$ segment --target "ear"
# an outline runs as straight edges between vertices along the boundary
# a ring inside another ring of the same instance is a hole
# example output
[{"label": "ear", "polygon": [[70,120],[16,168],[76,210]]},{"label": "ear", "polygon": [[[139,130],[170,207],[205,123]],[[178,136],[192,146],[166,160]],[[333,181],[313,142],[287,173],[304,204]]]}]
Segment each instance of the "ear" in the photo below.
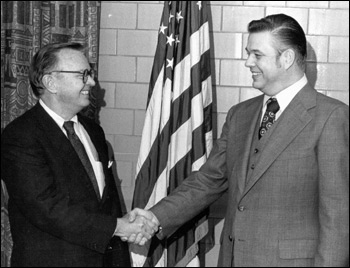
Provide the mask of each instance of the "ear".
[{"label": "ear", "polygon": [[48,74],[47,74],[43,76],[42,81],[43,84],[48,91],[53,94],[56,94],[57,90],[56,92],[56,85],[54,80],[52,76]]},{"label": "ear", "polygon": [[283,65],[285,69],[286,70],[290,68],[292,66],[296,59],[295,51],[294,50],[289,48],[283,52],[281,58],[282,56]]}]

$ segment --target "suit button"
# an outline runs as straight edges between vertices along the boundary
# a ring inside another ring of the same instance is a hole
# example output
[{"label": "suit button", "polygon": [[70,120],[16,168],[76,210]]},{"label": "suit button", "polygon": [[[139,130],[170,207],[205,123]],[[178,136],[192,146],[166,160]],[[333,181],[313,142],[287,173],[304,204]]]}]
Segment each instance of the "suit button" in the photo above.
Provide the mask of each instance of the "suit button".
[{"label": "suit button", "polygon": [[245,207],[241,205],[241,206],[238,207],[238,210],[242,212],[245,210]]},{"label": "suit button", "polygon": [[232,235],[229,235],[229,241],[232,241],[233,239]]},{"label": "suit button", "polygon": [[255,149],[254,152],[257,153],[260,151],[257,149]]},{"label": "suit button", "polygon": [[111,250],[112,250],[112,246],[108,246],[108,249]]},{"label": "suit button", "polygon": [[255,167],[255,165],[253,163],[251,166],[251,169],[254,169]]}]

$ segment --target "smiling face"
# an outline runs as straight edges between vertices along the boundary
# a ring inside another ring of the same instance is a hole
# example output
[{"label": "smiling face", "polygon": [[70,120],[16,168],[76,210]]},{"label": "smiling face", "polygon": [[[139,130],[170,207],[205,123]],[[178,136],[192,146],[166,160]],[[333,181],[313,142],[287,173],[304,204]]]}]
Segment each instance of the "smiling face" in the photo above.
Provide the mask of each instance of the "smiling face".
[{"label": "smiling face", "polygon": [[278,54],[273,37],[269,31],[265,31],[263,32],[251,33],[248,38],[248,41],[246,49],[248,56],[246,61],[245,66],[249,68],[252,74],[253,82],[253,87],[261,91],[266,94],[271,96],[275,95],[283,89],[283,80],[285,76],[285,71],[282,65],[283,63],[281,60],[281,55]]},{"label": "smiling face", "polygon": [[91,70],[90,66],[86,58],[82,52],[76,50],[70,49],[63,49],[57,53],[58,63],[55,68],[56,71],[78,71],[82,73],[71,73],[53,72],[52,75],[54,77],[56,88],[55,86],[56,92],[55,97],[57,102],[60,106],[60,108],[73,114],[77,113],[89,105],[90,101],[89,99],[89,95],[91,88],[95,85],[95,81],[89,76],[87,81],[84,85],[83,80],[83,71],[86,69]]}]

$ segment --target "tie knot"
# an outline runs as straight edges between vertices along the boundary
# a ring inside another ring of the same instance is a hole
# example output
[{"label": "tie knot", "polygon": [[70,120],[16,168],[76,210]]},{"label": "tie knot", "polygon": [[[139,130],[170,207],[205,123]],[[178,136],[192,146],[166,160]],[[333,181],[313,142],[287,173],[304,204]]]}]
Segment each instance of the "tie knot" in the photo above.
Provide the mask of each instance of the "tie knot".
[{"label": "tie knot", "polygon": [[276,98],[270,98],[269,100],[268,98],[267,105],[267,111],[272,112],[275,114],[279,111],[280,108],[278,102]]},{"label": "tie knot", "polygon": [[64,129],[66,130],[68,134],[73,134],[75,133],[74,128],[74,122],[72,121],[65,121],[63,125]]}]

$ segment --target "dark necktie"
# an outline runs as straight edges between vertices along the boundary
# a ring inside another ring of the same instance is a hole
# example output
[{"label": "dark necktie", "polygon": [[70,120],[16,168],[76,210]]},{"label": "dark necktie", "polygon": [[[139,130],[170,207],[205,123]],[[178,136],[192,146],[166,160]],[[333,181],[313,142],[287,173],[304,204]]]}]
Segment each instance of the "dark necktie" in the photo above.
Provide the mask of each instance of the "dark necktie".
[{"label": "dark necktie", "polygon": [[261,125],[259,129],[259,139],[263,136],[272,125],[274,123],[276,114],[279,110],[280,108],[276,98],[269,98],[267,102],[267,108],[263,118],[262,121]]},{"label": "dark necktie", "polygon": [[76,134],[74,128],[74,122],[72,121],[67,121],[65,122],[64,122],[63,126],[67,132],[67,135],[69,140],[74,148],[87,172],[93,185],[95,191],[98,197],[100,199],[100,195],[98,186],[94,171],[91,163],[84,147],[78,136]]}]

